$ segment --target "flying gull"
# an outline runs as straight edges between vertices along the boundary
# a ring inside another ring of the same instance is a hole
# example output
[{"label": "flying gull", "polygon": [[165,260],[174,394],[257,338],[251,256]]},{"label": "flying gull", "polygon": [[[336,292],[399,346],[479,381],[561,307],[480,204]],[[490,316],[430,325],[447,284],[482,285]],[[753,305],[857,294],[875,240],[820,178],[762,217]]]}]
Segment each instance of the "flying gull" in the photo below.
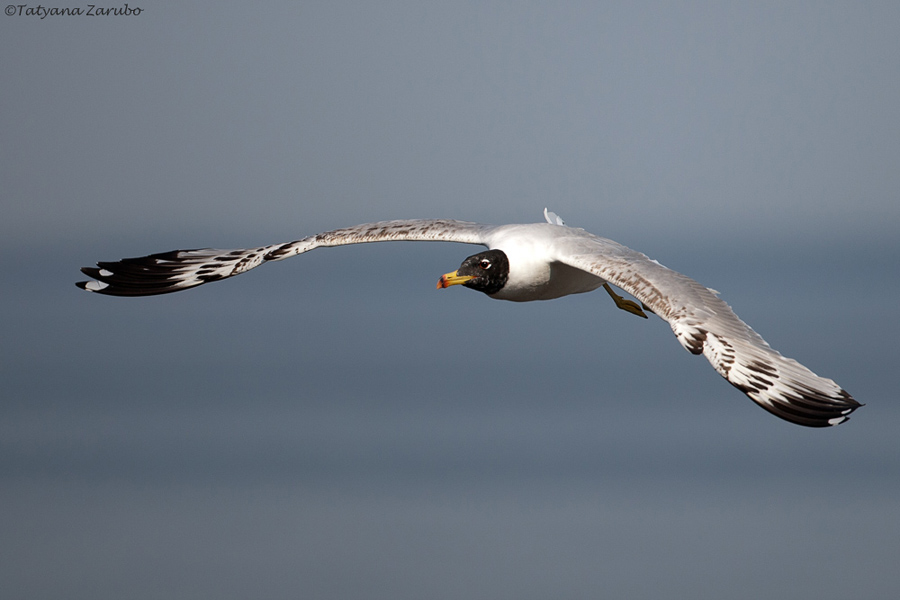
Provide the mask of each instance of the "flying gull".
[{"label": "flying gull", "polygon": [[[618,308],[645,319],[650,311],[668,322],[681,345],[693,354],[703,354],[719,374],[769,412],[792,423],[812,427],[825,427],[843,423],[860,404],[831,379],[819,377],[801,364],[778,353],[736,315],[717,292],[618,243],[566,225],[556,214],[544,209],[546,223],[493,226],[445,219],[396,220],[364,224],[317,234],[293,242],[246,249],[225,250],[207,249],[179,250],[81,268],[93,280],[76,284],[86,291],[115,296],[145,296],[175,292],[241,274],[264,263],[282,260],[321,247],[388,241],[440,241],[482,245],[489,249],[465,259],[458,270],[443,275],[436,286],[440,289],[459,284],[484,293],[492,298],[520,302],[554,299],[603,287]],[[611,284],[626,291],[641,303],[625,299],[613,290]]]}]

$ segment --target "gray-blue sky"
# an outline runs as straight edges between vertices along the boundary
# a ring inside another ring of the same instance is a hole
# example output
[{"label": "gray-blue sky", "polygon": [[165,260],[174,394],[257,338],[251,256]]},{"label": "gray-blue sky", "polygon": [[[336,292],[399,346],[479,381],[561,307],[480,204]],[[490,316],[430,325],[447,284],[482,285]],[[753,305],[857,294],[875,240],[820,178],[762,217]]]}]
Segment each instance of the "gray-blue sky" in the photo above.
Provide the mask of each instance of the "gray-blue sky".
[{"label": "gray-blue sky", "polygon": [[[883,4],[565,3],[330,3],[151,5],[139,17],[0,17],[0,153],[4,395],[0,408],[0,576],[9,592],[92,597],[574,597],[889,597],[900,592],[894,559],[900,553],[898,412],[891,377],[896,367],[900,159],[900,7]],[[665,323],[630,318],[597,294],[526,306],[491,301],[465,290],[434,291],[434,281],[471,252],[458,244],[392,244],[321,251],[184,294],[133,301],[90,296],[73,287],[79,265],[181,247],[236,247],[284,241],[333,227],[389,218],[448,217],[497,223],[538,220],[546,205],[574,224],[630,245],[715,288],[776,348],[839,382],[868,405],[837,430],[809,431],[769,417],[676,343]]]}]

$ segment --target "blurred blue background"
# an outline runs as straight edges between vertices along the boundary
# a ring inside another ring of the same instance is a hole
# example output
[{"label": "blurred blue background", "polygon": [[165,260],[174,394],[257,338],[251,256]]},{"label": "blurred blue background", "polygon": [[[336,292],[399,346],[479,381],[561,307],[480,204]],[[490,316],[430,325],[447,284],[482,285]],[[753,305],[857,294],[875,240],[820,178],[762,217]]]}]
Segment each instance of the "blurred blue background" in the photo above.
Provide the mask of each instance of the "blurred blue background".
[{"label": "blurred blue background", "polygon": [[[139,4],[141,15],[117,16],[0,16],[0,165],[2,304],[0,435],[0,579],[3,597],[132,598],[816,598],[884,598],[900,596],[900,411],[891,379],[897,370],[900,191],[900,6],[895,3],[453,3],[392,2]],[[836,380],[866,406],[847,424],[826,431],[801,428],[768,415],[679,345],[665,322],[627,316],[600,293],[524,305],[498,302],[459,287],[438,293],[434,282],[477,248],[453,244],[381,244],[322,250],[182,294],[141,299],[102,298],[75,289],[81,265],[179,248],[233,248],[287,241],[328,229],[391,218],[445,217],[493,223],[541,221],[545,205],[580,227],[631,246],[715,289],[779,351]]]}]

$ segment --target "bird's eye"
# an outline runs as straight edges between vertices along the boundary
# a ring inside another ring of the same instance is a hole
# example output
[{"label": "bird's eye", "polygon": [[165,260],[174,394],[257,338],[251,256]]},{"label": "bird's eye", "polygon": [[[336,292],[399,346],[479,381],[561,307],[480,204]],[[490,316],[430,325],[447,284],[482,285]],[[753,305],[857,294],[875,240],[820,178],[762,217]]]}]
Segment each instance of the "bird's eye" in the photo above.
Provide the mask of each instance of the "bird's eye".
[{"label": "bird's eye", "polygon": [[490,261],[486,259],[482,259],[479,264],[479,268],[486,270],[491,267],[491,263]]}]

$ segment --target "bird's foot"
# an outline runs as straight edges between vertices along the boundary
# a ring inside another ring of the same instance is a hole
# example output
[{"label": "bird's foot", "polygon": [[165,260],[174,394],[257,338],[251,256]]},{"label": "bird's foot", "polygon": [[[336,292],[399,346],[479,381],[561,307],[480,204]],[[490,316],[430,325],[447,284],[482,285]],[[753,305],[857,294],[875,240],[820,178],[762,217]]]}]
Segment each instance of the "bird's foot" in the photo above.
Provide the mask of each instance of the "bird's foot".
[{"label": "bird's foot", "polygon": [[648,317],[641,308],[641,306],[635,302],[624,298],[613,291],[609,284],[605,283],[603,285],[604,288],[613,300],[618,308],[635,315],[646,319]]}]

